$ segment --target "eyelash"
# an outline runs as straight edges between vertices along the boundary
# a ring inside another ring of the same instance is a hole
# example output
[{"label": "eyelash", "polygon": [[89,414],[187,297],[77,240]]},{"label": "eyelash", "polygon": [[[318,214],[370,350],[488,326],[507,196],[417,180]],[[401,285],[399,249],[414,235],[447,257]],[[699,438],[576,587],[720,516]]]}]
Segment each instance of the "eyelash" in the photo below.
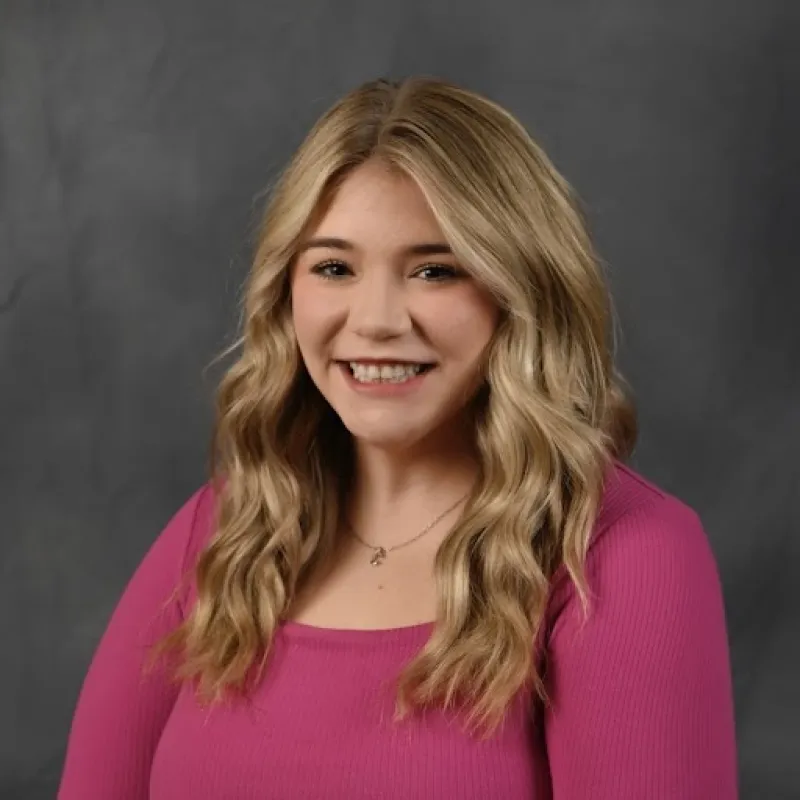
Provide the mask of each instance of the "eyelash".
[{"label": "eyelash", "polygon": [[[423,265],[413,274],[415,275],[421,271],[429,269],[436,269],[441,270],[447,273],[444,277],[430,279],[426,282],[443,282],[446,280],[456,279],[464,275],[463,271],[455,267],[448,265],[433,263]],[[347,264],[339,259],[329,259],[315,265],[311,268],[311,272],[326,280],[335,280],[345,276],[325,274],[324,270],[328,267],[333,266],[339,266],[347,268]]]}]

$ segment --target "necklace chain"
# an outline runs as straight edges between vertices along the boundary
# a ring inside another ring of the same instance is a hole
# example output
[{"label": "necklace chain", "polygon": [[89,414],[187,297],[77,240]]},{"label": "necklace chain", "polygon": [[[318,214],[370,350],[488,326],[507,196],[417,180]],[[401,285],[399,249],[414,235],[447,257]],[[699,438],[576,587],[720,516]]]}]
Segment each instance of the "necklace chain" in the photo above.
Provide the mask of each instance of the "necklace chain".
[{"label": "necklace chain", "polygon": [[386,558],[388,553],[411,544],[419,539],[435,527],[445,516],[456,508],[459,504],[465,500],[468,495],[468,493],[459,498],[458,500],[442,512],[419,533],[412,538],[406,541],[388,548],[381,546],[372,545],[362,539],[355,531],[346,519],[345,524],[350,533],[363,545],[373,550],[373,555],[369,562],[373,566],[380,566]]}]

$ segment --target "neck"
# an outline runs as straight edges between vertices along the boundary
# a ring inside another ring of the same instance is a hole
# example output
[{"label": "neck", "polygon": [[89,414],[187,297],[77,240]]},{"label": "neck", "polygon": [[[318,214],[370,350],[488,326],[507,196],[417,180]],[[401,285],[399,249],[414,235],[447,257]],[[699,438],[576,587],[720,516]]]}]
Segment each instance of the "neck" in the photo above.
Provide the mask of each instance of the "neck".
[{"label": "neck", "polygon": [[[465,442],[456,443],[452,441],[446,449],[441,442],[432,442],[399,452],[373,447],[355,441],[354,476],[346,508],[347,518],[356,530],[373,530],[378,526],[389,534],[392,520],[424,525],[429,518],[433,518],[470,491],[479,473],[479,460],[474,448]],[[400,525],[400,531],[405,535],[408,525]]]}]

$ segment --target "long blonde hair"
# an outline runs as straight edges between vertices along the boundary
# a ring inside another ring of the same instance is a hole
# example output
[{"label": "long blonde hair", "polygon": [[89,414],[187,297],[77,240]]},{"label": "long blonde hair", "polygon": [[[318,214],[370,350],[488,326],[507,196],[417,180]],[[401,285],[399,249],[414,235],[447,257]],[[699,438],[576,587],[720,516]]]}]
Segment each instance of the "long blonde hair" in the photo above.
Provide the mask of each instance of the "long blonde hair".
[{"label": "long blonde hair", "polygon": [[584,566],[589,537],[601,501],[604,475],[612,460],[629,457],[637,437],[636,411],[613,364],[614,314],[602,272],[571,189],[519,122],[496,103],[448,82],[413,77],[399,83],[377,80],[351,91],[320,118],[271,192],[244,298],[242,336],[228,352],[241,351],[219,385],[211,471],[218,493],[213,536],[195,564],[197,600],[186,620],[158,645],[157,652],[174,648],[182,653],[177,678],[195,680],[202,698],[217,700],[227,691],[245,692],[266,666],[273,635],[304,581],[333,549],[341,501],[353,455],[348,433],[311,382],[299,355],[290,315],[289,269],[310,223],[350,170],[376,157],[417,181],[457,259],[495,296],[502,315],[488,354],[484,384],[475,400],[475,436],[482,463],[480,479],[459,520],[439,549],[435,562],[439,609],[431,638],[397,679],[396,720],[424,707],[452,708],[466,702],[468,725],[492,734],[518,691],[534,688],[544,702],[548,698],[532,647],[541,630],[553,572],[563,564],[589,612]]}]

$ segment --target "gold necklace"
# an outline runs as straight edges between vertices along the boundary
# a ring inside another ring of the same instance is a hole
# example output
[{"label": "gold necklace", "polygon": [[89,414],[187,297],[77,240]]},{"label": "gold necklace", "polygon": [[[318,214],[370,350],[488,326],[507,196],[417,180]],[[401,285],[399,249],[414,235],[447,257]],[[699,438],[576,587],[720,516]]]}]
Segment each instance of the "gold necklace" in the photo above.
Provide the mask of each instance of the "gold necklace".
[{"label": "gold necklace", "polygon": [[369,563],[373,566],[380,566],[387,557],[388,553],[406,546],[414,542],[423,536],[435,527],[445,516],[456,508],[467,497],[469,492],[461,497],[444,511],[440,514],[419,533],[410,539],[397,545],[388,548],[372,545],[362,539],[354,530],[346,519],[345,524],[350,533],[362,544],[374,551]]}]

